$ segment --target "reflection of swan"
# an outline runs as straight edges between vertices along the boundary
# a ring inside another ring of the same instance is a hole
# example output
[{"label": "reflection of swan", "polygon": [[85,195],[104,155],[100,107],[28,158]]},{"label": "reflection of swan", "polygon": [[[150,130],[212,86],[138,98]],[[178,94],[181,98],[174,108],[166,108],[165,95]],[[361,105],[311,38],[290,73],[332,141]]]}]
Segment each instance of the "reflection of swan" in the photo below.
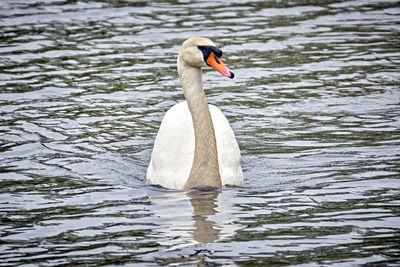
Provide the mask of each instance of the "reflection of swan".
[{"label": "reflection of swan", "polygon": [[195,240],[201,243],[211,242],[217,240],[220,230],[216,229],[214,222],[207,220],[207,216],[211,215],[215,215],[216,211],[216,199],[218,195],[218,191],[193,191],[186,193],[190,198],[191,203],[194,210],[193,218],[195,221],[195,228],[192,234]]},{"label": "reflection of swan", "polygon": [[[206,254],[210,253],[210,251],[199,246],[199,244],[211,242],[218,240],[221,226],[216,226],[215,222],[209,220],[208,216],[216,215],[217,206],[218,191],[195,191],[191,192],[149,191],[149,195],[153,205],[150,206],[155,214],[162,219],[162,224],[157,234],[159,240],[169,240],[161,245],[169,246],[167,250],[162,252],[159,257],[155,257],[156,262],[161,265],[178,264],[185,264],[201,266],[205,265]],[[188,212],[189,206],[189,202],[192,206],[193,210]],[[190,215],[192,217],[184,216],[185,210]],[[185,198],[186,202],[181,202]]]},{"label": "reflection of swan", "polygon": [[154,188],[147,191],[152,204],[147,207],[154,214],[152,221],[153,224],[158,226],[155,230],[154,234],[158,237],[158,241],[163,245],[168,247],[167,251],[172,251],[181,249],[185,247],[190,247],[200,243],[205,243],[232,237],[239,228],[239,225],[235,223],[237,220],[236,214],[240,213],[240,208],[235,206],[236,192],[235,190],[196,191],[192,192],[174,191]]},{"label": "reflection of swan", "polygon": [[178,56],[178,71],[186,101],[175,105],[165,114],[155,141],[151,160],[147,172],[147,179],[150,183],[173,189],[179,189],[197,187],[220,187],[226,184],[241,185],[243,178],[240,162],[240,151],[233,132],[227,120],[220,109],[212,105],[208,105],[202,85],[201,67],[209,65],[227,77],[233,78],[233,74],[223,63],[221,59],[222,53],[210,39],[202,37],[192,37],[183,43]]}]

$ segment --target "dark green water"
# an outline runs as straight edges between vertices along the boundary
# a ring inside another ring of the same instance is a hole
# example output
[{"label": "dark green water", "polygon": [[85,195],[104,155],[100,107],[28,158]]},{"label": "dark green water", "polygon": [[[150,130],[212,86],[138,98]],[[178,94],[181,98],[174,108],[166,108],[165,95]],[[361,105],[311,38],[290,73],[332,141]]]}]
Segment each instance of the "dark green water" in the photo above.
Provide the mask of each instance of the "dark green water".
[{"label": "dark green water", "polygon": [[[398,1],[78,1],[5,1],[0,3],[0,266],[126,265],[131,266],[219,266],[400,266],[400,9]],[[223,60],[235,73],[235,79],[230,80],[211,70],[205,70],[203,80],[209,102],[220,107],[231,122],[241,149],[245,183],[240,188],[224,188],[213,192],[172,191],[146,185],[145,174],[155,136],[163,115],[172,105],[183,100],[176,69],[176,58],[180,44],[193,34],[210,37],[224,52]]]}]

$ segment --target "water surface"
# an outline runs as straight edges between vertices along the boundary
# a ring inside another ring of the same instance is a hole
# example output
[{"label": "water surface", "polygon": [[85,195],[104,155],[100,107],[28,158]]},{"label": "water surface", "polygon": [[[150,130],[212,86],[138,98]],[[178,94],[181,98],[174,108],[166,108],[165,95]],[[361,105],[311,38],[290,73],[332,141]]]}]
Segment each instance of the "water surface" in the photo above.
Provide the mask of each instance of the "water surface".
[{"label": "water surface", "polygon": [[[296,266],[347,266],[351,265],[394,266],[400,265],[400,50],[398,1],[229,1],[88,1],[7,1],[0,2],[0,220],[0,266],[116,265],[143,266],[169,265]],[[204,70],[203,82],[209,102],[220,107],[230,121],[241,149],[245,184],[241,187],[229,187],[214,191],[174,191],[146,185],[145,175],[156,133],[163,115],[171,106],[183,100],[176,69],[176,57],[181,43],[193,34],[210,37],[224,52],[223,60],[235,73],[235,79],[230,80],[209,69]]]}]

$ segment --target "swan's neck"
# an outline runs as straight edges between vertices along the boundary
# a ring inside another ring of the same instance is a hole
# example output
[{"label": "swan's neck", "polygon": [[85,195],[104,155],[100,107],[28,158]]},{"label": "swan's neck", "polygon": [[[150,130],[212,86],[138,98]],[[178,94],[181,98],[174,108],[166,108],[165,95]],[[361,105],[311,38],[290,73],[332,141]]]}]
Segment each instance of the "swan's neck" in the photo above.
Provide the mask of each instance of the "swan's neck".
[{"label": "swan's neck", "polygon": [[196,67],[189,66],[184,63],[178,61],[178,70],[184,93],[190,111],[192,116],[195,136],[195,146],[193,163],[189,177],[184,187],[186,188],[201,187],[221,187],[221,180],[219,170],[216,142],[214,129],[210,112],[204,91],[202,85],[201,69]]}]

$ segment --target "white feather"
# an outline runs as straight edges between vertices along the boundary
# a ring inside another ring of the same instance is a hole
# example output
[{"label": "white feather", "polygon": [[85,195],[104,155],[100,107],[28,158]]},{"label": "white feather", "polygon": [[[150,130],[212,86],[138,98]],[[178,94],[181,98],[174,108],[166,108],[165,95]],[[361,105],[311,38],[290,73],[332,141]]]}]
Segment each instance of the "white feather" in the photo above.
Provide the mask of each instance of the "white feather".
[{"label": "white feather", "polygon": [[[147,172],[147,178],[148,182],[172,189],[182,189],[187,181],[192,167],[195,143],[192,118],[186,101],[177,104],[167,111],[163,119],[158,133],[156,137],[150,163]],[[243,176],[240,161],[240,151],[233,132],[228,121],[220,109],[213,105],[209,105],[216,138],[218,159],[222,185],[241,185],[243,181]]]}]

